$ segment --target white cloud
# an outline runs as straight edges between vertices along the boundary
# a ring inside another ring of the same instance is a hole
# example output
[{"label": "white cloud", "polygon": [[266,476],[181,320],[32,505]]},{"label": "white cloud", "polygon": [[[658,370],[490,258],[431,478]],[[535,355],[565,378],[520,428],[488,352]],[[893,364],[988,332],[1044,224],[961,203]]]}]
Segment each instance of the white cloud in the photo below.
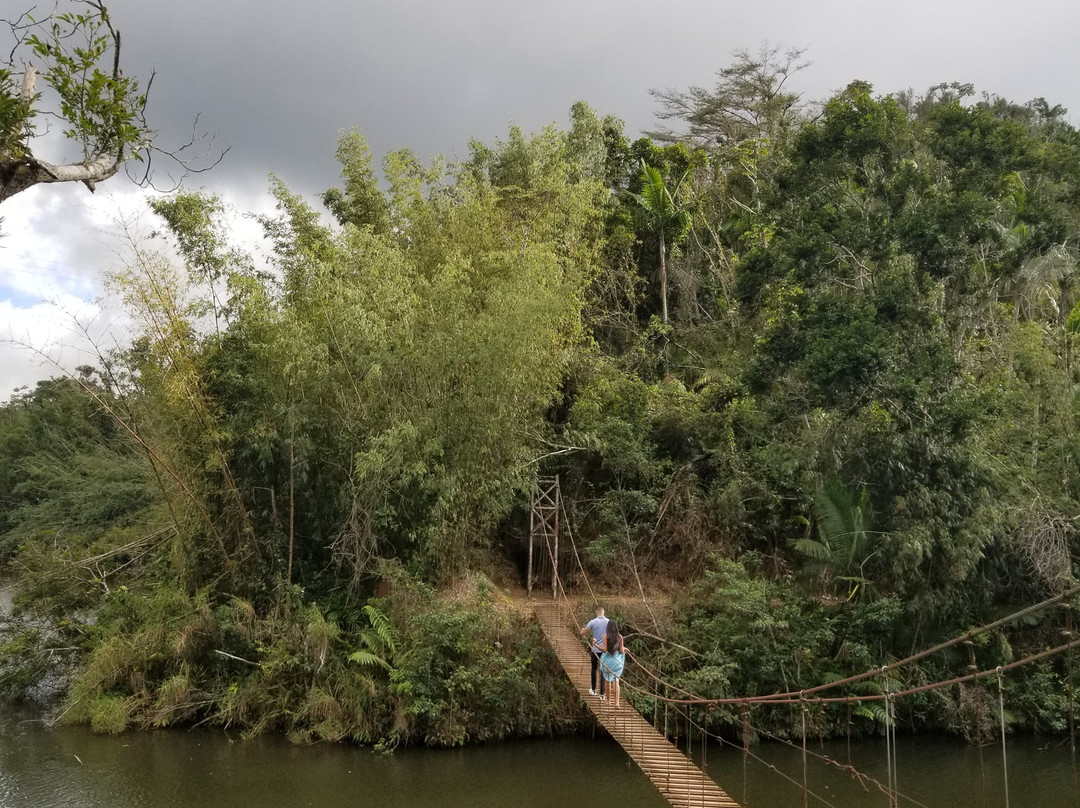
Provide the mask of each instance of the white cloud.
[{"label": "white cloud", "polygon": [[0,211],[4,218],[0,238],[0,403],[16,389],[85,364],[98,365],[94,343],[104,351],[126,344],[127,330],[117,300],[108,301],[106,277],[123,264],[123,257],[129,246],[125,233],[138,233],[146,228],[148,191],[118,180],[111,188],[100,188],[94,196],[78,185],[38,186],[18,195]]},{"label": "white cloud", "polygon": [[[125,347],[130,339],[129,321],[119,300],[108,291],[107,276],[127,263],[135,244],[169,252],[165,241],[146,241],[151,229],[158,226],[146,203],[156,193],[118,181],[115,187],[92,196],[79,186],[39,186],[16,196],[17,203],[5,206],[0,248],[0,402],[7,400],[15,389],[74,369],[81,364],[99,365],[96,352]],[[261,227],[246,212],[273,213],[273,203],[268,194],[225,189],[226,223],[233,238],[259,260]]]},{"label": "white cloud", "polygon": [[9,301],[0,301],[0,319],[5,325],[0,331],[0,400],[6,400],[17,387],[31,386],[40,379],[71,373],[82,364],[99,365],[98,352],[106,352],[123,343],[126,335],[125,321],[102,308],[100,304],[83,300],[73,295],[61,295],[51,300],[26,307],[15,306]]}]

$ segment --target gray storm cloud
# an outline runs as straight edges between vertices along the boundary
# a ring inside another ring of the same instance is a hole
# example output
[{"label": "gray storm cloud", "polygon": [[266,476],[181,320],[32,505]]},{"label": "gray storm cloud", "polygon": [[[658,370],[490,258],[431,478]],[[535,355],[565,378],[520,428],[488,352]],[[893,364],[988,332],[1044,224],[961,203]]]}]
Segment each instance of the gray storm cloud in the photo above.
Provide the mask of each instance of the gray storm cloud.
[{"label": "gray storm cloud", "polygon": [[[882,93],[948,81],[972,82],[979,89],[1022,102],[1041,95],[1080,114],[1080,55],[1071,42],[1080,26],[1080,3],[1042,1],[1019,7],[1001,0],[889,3],[864,0],[761,0],[754,4],[696,0],[649,3],[634,0],[556,0],[544,3],[490,0],[362,2],[218,0],[110,0],[113,18],[123,35],[125,72],[145,78],[157,70],[148,115],[163,148],[180,144],[189,137],[195,118],[230,153],[212,172],[189,177],[187,184],[215,191],[239,206],[261,198],[271,170],[308,198],[338,181],[334,152],[339,131],[356,127],[365,133],[377,158],[391,149],[410,147],[421,156],[465,157],[470,136],[488,140],[504,134],[512,121],[532,131],[553,120],[565,123],[570,104],[579,99],[626,120],[629,135],[654,126],[655,105],[647,90],[709,84],[734,49],[769,42],[806,48],[812,65],[796,77],[795,88],[810,98],[823,99],[855,78],[868,80]],[[86,190],[80,186],[45,188],[37,199],[8,203],[38,206],[52,213],[19,230],[5,224],[5,239],[21,253],[48,244],[51,261],[87,268],[87,257],[100,255],[83,225]],[[7,396],[11,359],[0,361],[0,397]]]}]

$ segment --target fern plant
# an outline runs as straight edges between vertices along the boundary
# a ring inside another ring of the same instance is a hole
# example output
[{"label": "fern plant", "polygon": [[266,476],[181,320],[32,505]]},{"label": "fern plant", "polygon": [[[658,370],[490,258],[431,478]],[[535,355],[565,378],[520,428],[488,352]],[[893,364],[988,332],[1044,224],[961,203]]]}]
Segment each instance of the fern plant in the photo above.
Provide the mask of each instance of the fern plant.
[{"label": "fern plant", "polygon": [[393,658],[396,651],[397,638],[393,626],[385,615],[373,605],[368,604],[363,607],[362,612],[368,621],[369,627],[361,629],[355,634],[361,647],[349,655],[349,661],[364,667],[378,667],[390,672],[393,668]]}]

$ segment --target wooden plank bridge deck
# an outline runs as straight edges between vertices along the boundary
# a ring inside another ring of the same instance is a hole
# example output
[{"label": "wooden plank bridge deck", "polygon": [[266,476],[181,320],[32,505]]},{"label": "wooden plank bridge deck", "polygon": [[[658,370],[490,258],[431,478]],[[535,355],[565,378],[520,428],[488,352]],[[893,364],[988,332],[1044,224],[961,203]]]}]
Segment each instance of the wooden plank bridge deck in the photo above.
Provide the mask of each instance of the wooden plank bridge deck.
[{"label": "wooden plank bridge deck", "polygon": [[556,602],[534,604],[534,610],[548,640],[566,673],[586,704],[609,733],[624,749],[675,808],[738,808],[738,804],[648,722],[623,698],[620,708],[615,709],[610,700],[602,702],[596,697],[588,695],[590,680],[590,665],[589,654],[578,635],[578,627],[568,627]]}]

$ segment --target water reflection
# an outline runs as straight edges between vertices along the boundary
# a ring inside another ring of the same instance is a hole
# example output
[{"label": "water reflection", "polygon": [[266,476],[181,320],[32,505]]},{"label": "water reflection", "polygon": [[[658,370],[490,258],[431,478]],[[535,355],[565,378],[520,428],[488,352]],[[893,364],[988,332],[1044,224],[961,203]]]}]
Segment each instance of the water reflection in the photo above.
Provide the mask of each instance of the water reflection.
[{"label": "water reflection", "polygon": [[610,740],[569,739],[521,742],[456,750],[402,750],[388,756],[345,745],[294,746],[282,738],[266,737],[245,741],[214,730],[172,731],[127,734],[117,737],[98,736],[78,727],[49,730],[23,716],[0,717],[0,806],[7,808],[104,808],[153,806],[165,808],[263,806],[397,806],[497,807],[564,806],[592,802],[605,784],[617,789],[618,803],[629,808],[661,808],[666,804],[640,771],[627,765],[626,755]]}]

